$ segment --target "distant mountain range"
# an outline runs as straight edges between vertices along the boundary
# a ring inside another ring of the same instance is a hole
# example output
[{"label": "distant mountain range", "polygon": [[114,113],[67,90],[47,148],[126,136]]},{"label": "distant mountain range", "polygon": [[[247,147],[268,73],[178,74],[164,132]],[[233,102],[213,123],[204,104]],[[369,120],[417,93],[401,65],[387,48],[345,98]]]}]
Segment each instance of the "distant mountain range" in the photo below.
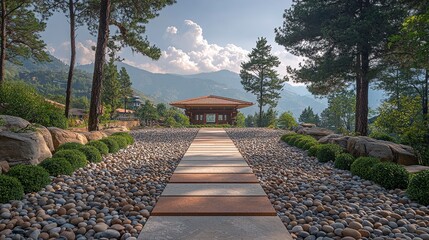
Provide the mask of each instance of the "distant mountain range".
[{"label": "distant mountain range", "polygon": [[[257,111],[256,100],[255,96],[245,91],[240,82],[239,74],[226,70],[188,75],[168,74],[153,73],[139,68],[134,67],[122,62],[117,62],[118,68],[125,67],[132,81],[132,86],[136,93],[155,102],[161,102],[168,103],[173,101],[207,95],[216,95],[234,98],[242,100],[254,102],[254,106],[241,110],[246,114],[252,114]],[[314,97],[304,86],[294,86],[286,82],[276,109],[280,113],[286,111],[291,111],[297,119],[304,108],[308,106],[312,107],[315,112],[319,113],[327,107],[327,100]],[[23,66],[11,67],[12,71],[26,77],[30,84],[32,76],[39,76],[52,72],[64,72],[68,71],[68,66],[54,57],[52,57],[52,62],[37,63],[27,60],[23,61]],[[86,93],[89,95],[92,78],[93,64],[76,66],[80,82],[79,86],[85,86]],[[370,107],[375,108],[378,106],[383,93],[379,91],[370,90]],[[65,83],[67,74],[60,74],[60,77],[65,79],[56,79],[55,82]],[[47,84],[53,78],[47,78],[44,84]],[[38,89],[43,88],[43,84],[38,83]],[[58,74],[50,74],[58,78]]]}]

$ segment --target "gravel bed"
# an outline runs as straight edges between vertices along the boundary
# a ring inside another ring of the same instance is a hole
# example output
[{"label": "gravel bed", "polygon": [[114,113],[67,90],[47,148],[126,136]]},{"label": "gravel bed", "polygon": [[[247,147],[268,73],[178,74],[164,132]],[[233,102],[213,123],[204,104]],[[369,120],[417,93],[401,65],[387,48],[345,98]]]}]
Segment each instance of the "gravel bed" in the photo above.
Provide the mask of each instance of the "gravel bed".
[{"label": "gravel bed", "polygon": [[387,190],[371,182],[352,175],[349,171],[334,169],[332,163],[321,164],[314,157],[308,157],[305,151],[290,146],[280,140],[280,136],[285,133],[284,131],[267,129],[227,129],[228,134],[233,140],[259,179],[278,215],[294,238],[299,239],[418,239],[429,240],[429,208],[410,201],[403,190]]},{"label": "gravel bed", "polygon": [[61,176],[53,179],[53,183],[37,193],[27,194],[23,200],[0,205],[0,239],[123,239],[135,239],[141,230],[179,161],[186,151],[199,129],[146,129],[132,132],[136,141],[133,145],[116,153],[106,156],[100,164],[90,164],[85,168],[80,169],[71,176]]}]

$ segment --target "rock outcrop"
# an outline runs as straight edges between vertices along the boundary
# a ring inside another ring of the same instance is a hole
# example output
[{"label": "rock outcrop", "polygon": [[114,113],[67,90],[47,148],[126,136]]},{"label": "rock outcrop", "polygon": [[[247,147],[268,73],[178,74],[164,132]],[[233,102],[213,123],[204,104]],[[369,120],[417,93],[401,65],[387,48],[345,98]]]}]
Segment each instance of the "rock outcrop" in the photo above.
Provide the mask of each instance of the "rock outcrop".
[{"label": "rock outcrop", "polygon": [[403,165],[414,165],[418,164],[418,159],[412,147],[409,146],[381,140],[374,139],[369,137],[359,136],[345,136],[337,134],[332,134],[319,139],[319,143],[331,143],[340,145],[344,149],[348,152],[357,157],[362,156],[369,156],[378,158],[384,161],[388,161],[397,163]]},{"label": "rock outcrop", "polygon": [[48,127],[48,129],[51,134],[53,142],[54,148],[56,149],[62,144],[68,142],[75,142],[83,144],[86,144],[88,141],[86,137],[82,134],[62,129],[54,127]]},{"label": "rock outcrop", "polygon": [[298,128],[296,132],[299,134],[302,134],[309,135],[317,139],[320,139],[324,137],[335,133],[331,130],[323,128],[312,126],[314,127],[306,127],[302,126]]},{"label": "rock outcrop", "polygon": [[112,135],[113,133],[120,132],[129,132],[129,129],[125,127],[119,127],[115,128],[111,128],[100,130],[108,136]]},{"label": "rock outcrop", "polygon": [[53,152],[55,150],[51,133],[50,132],[47,128],[42,126],[38,126],[37,128],[36,126],[36,131],[40,133],[43,137],[47,145],[51,152]]}]

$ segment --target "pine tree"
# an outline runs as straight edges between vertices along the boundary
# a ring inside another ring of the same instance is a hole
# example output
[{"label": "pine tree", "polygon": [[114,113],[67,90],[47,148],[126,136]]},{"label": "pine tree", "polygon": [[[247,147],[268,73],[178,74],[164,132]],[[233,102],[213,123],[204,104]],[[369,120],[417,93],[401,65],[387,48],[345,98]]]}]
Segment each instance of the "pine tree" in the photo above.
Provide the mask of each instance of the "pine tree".
[{"label": "pine tree", "polygon": [[299,118],[299,121],[303,123],[312,123],[318,125],[320,122],[319,116],[313,112],[313,109],[309,106],[303,110]]},{"label": "pine tree", "polygon": [[5,79],[5,68],[6,60],[20,65],[19,57],[32,58],[38,61],[50,61],[49,56],[45,50],[46,45],[40,37],[39,33],[45,30],[46,24],[42,21],[36,18],[36,13],[30,9],[35,7],[35,1],[23,0],[19,1],[13,0],[1,0],[0,31],[0,87]]},{"label": "pine tree", "polygon": [[110,61],[106,64],[105,69],[105,73],[103,81],[102,92],[101,97],[103,105],[109,105],[111,109],[110,116],[112,118],[115,111],[121,104],[121,84],[119,80],[118,75],[117,67],[114,63],[114,57],[111,57]]},{"label": "pine tree", "polygon": [[368,135],[368,97],[369,83],[375,79],[380,70],[380,60],[387,52],[388,36],[398,32],[407,10],[399,0],[316,0],[294,1],[291,8],[285,11],[283,26],[276,29],[276,42],[283,46],[292,53],[307,58],[298,69],[288,68],[288,71],[296,82],[307,83],[311,92],[320,95],[326,95],[341,88],[345,89],[353,82],[356,87],[356,103],[355,132],[362,135]]},{"label": "pine tree", "polygon": [[119,77],[120,89],[120,94],[124,104],[124,108],[126,112],[127,106],[127,99],[130,97],[132,97],[133,91],[131,87],[132,85],[130,77],[124,67],[122,67],[119,73]]},{"label": "pine tree", "polygon": [[279,58],[271,54],[271,46],[267,44],[267,39],[262,37],[257,39],[256,48],[253,48],[251,53],[248,56],[250,61],[241,63],[241,70],[240,72],[241,82],[245,90],[256,95],[259,109],[258,119],[259,117],[258,126],[262,126],[263,111],[263,107],[267,105],[271,107],[275,107],[280,96],[280,92],[283,87],[284,79],[279,78],[279,75],[274,68],[279,66],[280,64]]}]

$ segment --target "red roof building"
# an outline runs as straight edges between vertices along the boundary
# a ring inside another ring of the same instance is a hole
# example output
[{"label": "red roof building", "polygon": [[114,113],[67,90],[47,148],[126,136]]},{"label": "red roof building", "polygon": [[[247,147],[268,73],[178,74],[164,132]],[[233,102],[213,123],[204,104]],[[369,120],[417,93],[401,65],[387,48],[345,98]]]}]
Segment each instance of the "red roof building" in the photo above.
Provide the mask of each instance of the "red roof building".
[{"label": "red roof building", "polygon": [[191,124],[227,124],[234,125],[235,123],[237,114],[239,109],[251,106],[253,105],[253,103],[230,98],[223,97],[211,95],[205,96],[183,100],[170,103],[170,105],[176,107],[180,108],[185,109],[185,113],[189,118]]}]

